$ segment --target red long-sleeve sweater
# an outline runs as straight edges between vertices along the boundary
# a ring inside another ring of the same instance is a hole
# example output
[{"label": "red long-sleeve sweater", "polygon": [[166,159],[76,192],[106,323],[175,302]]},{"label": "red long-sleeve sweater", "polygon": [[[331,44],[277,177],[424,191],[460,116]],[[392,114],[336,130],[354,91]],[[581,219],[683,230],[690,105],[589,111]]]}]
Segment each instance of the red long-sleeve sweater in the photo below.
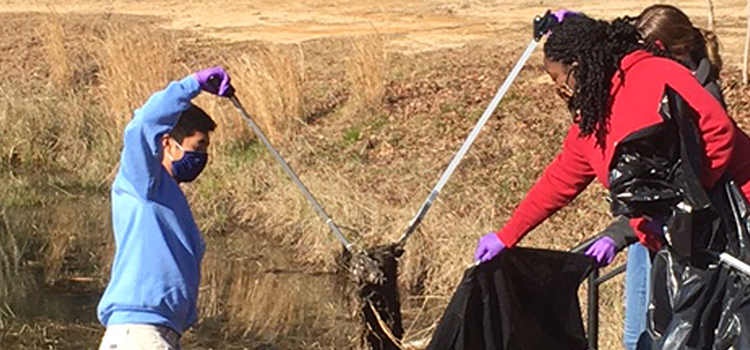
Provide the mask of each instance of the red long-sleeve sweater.
[{"label": "red long-sleeve sweater", "polygon": [[[608,168],[617,142],[633,132],[661,122],[662,118],[658,111],[665,85],[672,87],[697,113],[697,124],[705,148],[704,168],[701,175],[702,185],[709,190],[727,170],[736,180],[747,198],[750,193],[750,148],[741,146],[750,144],[750,139],[735,126],[722,107],[697,81],[688,69],[676,62],[665,58],[655,57],[643,51],[636,51],[623,58],[620,65],[625,73],[624,83],[619,73],[613,78],[611,91],[612,105],[608,130],[600,146],[594,136],[579,137],[579,127],[574,123],[570,128],[561,151],[517,208],[508,222],[497,234],[506,247],[512,247],[526,234],[581,193],[595,177],[608,189]],[[652,249],[657,249],[659,244],[654,235],[647,232],[643,220],[634,218],[631,223],[642,243]]]}]

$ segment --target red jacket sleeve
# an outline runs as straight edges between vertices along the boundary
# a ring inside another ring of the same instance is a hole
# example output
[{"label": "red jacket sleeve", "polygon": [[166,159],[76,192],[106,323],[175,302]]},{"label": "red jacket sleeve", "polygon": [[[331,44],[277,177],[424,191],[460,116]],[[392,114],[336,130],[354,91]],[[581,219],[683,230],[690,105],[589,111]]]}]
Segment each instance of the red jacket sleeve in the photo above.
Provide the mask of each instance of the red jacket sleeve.
[{"label": "red jacket sleeve", "polygon": [[583,153],[583,140],[578,138],[578,129],[575,125],[570,129],[563,145],[563,149],[557,157],[546,169],[544,173],[528,193],[524,199],[516,209],[508,222],[497,234],[506,247],[512,247],[526,234],[558,210],[566,205],[585,189],[594,177],[594,172]]},{"label": "red jacket sleeve", "polygon": [[654,231],[654,227],[649,227],[649,221],[644,218],[640,217],[630,219],[630,225],[638,238],[640,243],[650,250],[654,252],[658,251],[661,247],[663,242],[662,242],[661,238],[662,232]]},{"label": "red jacket sleeve", "polygon": [[701,86],[687,69],[673,69],[668,84],[680,94],[685,100],[697,113],[697,120],[695,121],[702,139],[706,157],[701,175],[701,181],[704,188],[708,190],[712,188],[716,182],[725,172],[729,163],[734,144],[735,127],[725,110],[717,100]]}]

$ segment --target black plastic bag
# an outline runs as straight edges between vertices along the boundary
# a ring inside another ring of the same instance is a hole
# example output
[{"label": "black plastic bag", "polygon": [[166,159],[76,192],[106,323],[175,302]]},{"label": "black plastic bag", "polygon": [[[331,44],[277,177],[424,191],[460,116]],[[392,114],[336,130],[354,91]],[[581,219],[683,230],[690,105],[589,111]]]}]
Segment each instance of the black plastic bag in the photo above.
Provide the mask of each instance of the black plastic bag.
[{"label": "black plastic bag", "polygon": [[[723,350],[734,349],[750,349],[750,277],[738,271],[717,263],[711,264],[704,268],[693,266],[682,260],[670,250],[664,249],[655,256],[652,269],[652,291],[648,317],[647,334],[639,345],[639,349],[686,350],[699,349]],[[724,251],[746,262],[750,256],[747,244],[750,240],[748,225],[748,205],[740,191],[732,181],[723,181],[712,194],[712,201],[716,207],[725,209],[720,211],[726,224],[722,229],[726,235]]]},{"label": "black plastic bag", "polygon": [[738,349],[750,349],[750,284],[747,276],[722,265],[714,265],[704,269],[689,266],[673,258],[669,252],[665,250],[657,254],[652,271],[655,275],[653,295],[649,310],[647,339],[642,341],[640,349],[684,350],[703,349],[719,350]]},{"label": "black plastic bag", "polygon": [[663,121],[630,134],[617,144],[609,168],[609,185],[612,214],[630,217],[645,217],[663,223],[665,241],[677,258],[688,260],[694,266],[705,268],[712,259],[705,255],[706,251],[723,251],[725,244],[721,210],[714,205],[712,196],[703,189],[699,175],[706,160],[702,143],[695,122],[697,114],[672,87],[666,86],[659,111]]},{"label": "black plastic bag", "polygon": [[667,86],[659,111],[664,121],[629,135],[616,147],[609,172],[611,207],[613,213],[634,217],[649,217],[663,223],[665,248],[655,256],[652,267],[651,298],[648,315],[647,333],[639,343],[639,349],[686,350],[699,349],[721,350],[730,349],[750,349],[750,277],[718,264],[716,254],[725,252],[746,262],[750,261],[747,201],[731,179],[722,178],[709,193],[702,188],[699,176],[705,156],[695,122],[697,114],[674,90]]},{"label": "black plastic bag", "polygon": [[665,217],[671,214],[673,207],[683,200],[682,192],[677,178],[679,168],[683,165],[680,159],[679,130],[676,123],[666,121],[630,134],[617,145],[610,167],[609,179],[610,187],[611,211],[613,215],[623,215],[629,217],[640,217],[646,215],[652,217]]},{"label": "black plastic bag", "polygon": [[587,348],[577,293],[579,285],[593,269],[594,260],[588,256],[563,252],[522,248],[514,248],[503,252],[491,261],[467,270],[443,315],[427,350],[500,350],[504,349],[525,350],[549,349],[572,350],[582,350]]}]

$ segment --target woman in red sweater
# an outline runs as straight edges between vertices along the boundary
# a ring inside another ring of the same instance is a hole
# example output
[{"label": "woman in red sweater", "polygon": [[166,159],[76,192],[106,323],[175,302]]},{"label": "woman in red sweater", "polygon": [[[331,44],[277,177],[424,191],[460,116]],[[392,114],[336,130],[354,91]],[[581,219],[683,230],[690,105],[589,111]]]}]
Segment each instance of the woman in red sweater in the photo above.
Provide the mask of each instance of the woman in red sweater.
[{"label": "woman in red sweater", "polygon": [[[511,248],[530,231],[558,210],[569,203],[595,179],[608,188],[608,170],[616,145],[631,133],[659,123],[663,120],[658,111],[666,86],[675,90],[697,114],[695,123],[699,131],[705,157],[700,179],[704,189],[711,189],[719,178],[727,172],[735,179],[747,198],[750,193],[750,169],[747,165],[750,149],[734,149],[736,127],[717,100],[705,91],[688,69],[673,60],[661,56],[660,51],[642,39],[636,28],[622,18],[610,22],[595,20],[580,14],[568,14],[548,36],[544,49],[544,67],[555,83],[559,93],[567,102],[568,108],[574,117],[561,151],[517,208],[510,219],[500,231],[489,233],[480,239],[474,258],[482,263],[489,260],[506,248]],[[641,243],[651,250],[659,249],[662,241],[661,233],[650,229],[651,225],[643,218],[629,221]]]}]

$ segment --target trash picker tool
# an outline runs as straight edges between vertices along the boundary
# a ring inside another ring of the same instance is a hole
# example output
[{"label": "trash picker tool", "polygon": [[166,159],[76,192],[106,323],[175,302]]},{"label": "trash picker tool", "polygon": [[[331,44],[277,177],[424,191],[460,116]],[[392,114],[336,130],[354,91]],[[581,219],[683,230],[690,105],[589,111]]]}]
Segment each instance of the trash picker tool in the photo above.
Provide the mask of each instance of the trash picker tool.
[{"label": "trash picker tool", "polygon": [[[399,341],[403,335],[403,330],[400,309],[400,303],[398,298],[396,254],[391,246],[362,249],[349,242],[334,222],[267,138],[231,90],[228,97],[242,117],[284,170],[343,246],[345,250],[342,255],[342,264],[348,272],[349,278],[353,282],[350,288],[358,301],[357,307],[364,327],[367,331],[363,333],[363,339],[367,341],[372,349],[398,349],[398,341],[393,339],[394,335]],[[384,336],[390,335],[391,339]]]},{"label": "trash picker tool", "polygon": [[408,238],[413,234],[424,218],[441,191],[479,134],[483,127],[492,115],[501,100],[506,93],[537,45],[536,41],[532,40],[529,44],[521,57],[514,67],[485,111],[469,135],[453,158],[435,186],[410,222],[408,227],[398,241],[398,245],[403,245]]},{"label": "trash picker tool", "polygon": [[750,265],[735,257],[725,252],[720,253],[715,253],[714,256],[717,257],[720,262],[743,273],[748,277],[750,277]]},{"label": "trash picker tool", "polygon": [[403,245],[406,241],[416,230],[437,198],[440,192],[450,178],[453,173],[476,139],[484,126],[492,115],[502,99],[528,60],[541,39],[555,26],[560,23],[551,12],[547,11],[546,15],[535,17],[533,24],[533,39],[530,41],[525,50],[505,80],[477,123],[474,127],[469,135],[453,158],[435,186],[410,222],[408,227],[398,241],[398,245]]},{"label": "trash picker tool", "polygon": [[267,138],[249,114],[242,105],[234,93],[231,92],[229,99],[245,121],[281,166],[294,183],[304,195],[306,199],[344,247],[350,252],[353,247],[352,243],[348,241],[339,228],[329,216],[307,188],[301,181],[297,175]]}]

